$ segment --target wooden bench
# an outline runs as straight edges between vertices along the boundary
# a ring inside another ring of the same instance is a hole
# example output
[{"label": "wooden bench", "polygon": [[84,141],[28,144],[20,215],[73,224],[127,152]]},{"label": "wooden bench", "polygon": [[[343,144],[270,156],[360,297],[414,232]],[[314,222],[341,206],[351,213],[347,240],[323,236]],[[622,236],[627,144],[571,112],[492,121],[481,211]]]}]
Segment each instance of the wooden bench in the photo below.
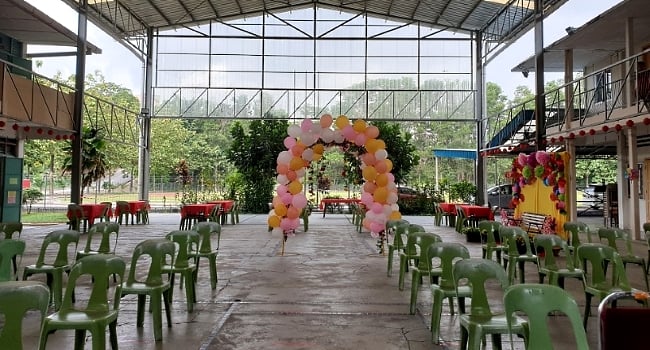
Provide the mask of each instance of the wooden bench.
[{"label": "wooden bench", "polygon": [[521,225],[522,229],[526,230],[527,233],[542,233],[542,229],[546,221],[549,219],[553,220],[553,218],[547,215],[543,214],[532,213],[524,212],[521,217]]}]

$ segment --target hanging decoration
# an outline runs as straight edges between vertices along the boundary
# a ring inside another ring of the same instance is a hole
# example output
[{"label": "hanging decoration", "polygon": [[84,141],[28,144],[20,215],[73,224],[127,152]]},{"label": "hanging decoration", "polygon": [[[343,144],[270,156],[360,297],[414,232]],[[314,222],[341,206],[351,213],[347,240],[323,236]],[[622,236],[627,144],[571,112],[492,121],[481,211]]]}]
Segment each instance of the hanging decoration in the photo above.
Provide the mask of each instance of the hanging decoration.
[{"label": "hanging decoration", "polygon": [[564,165],[564,161],[560,153],[552,152],[539,151],[528,154],[520,153],[518,157],[513,160],[513,164],[511,170],[505,174],[513,182],[513,196],[510,204],[514,207],[526,200],[520,190],[526,185],[531,184],[538,180],[543,182],[544,186],[551,186],[553,190],[549,198],[555,202],[556,209],[562,214],[566,214],[566,181]]},{"label": "hanging decoration", "polygon": [[[277,178],[278,186],[273,201],[273,208],[268,215],[268,224],[275,231],[283,233],[285,237],[293,234],[299,225],[300,213],[307,204],[307,199],[304,193],[302,181],[311,162],[320,160],[326,148],[334,146],[342,147],[351,144],[361,147],[366,153],[360,152],[361,166],[364,183],[360,200],[367,211],[362,225],[370,231],[372,236],[376,238],[383,234],[387,220],[402,218],[397,203],[398,196],[393,174],[391,172],[393,164],[388,158],[385,142],[378,138],[380,130],[375,126],[369,125],[363,120],[350,121],[347,116],[341,115],[334,120],[330,114],[324,114],[317,122],[306,118],[298,125],[288,126],[288,135],[283,142],[287,150],[280,153],[277,158]],[[308,192],[313,193],[314,189],[310,187]],[[308,175],[313,179],[314,173]]]}]

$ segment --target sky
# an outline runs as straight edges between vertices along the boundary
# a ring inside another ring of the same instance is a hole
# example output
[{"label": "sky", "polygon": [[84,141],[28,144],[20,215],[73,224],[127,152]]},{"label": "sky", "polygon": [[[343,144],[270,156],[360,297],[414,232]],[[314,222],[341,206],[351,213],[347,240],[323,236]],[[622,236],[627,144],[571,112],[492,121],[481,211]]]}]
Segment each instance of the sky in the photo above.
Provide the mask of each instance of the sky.
[{"label": "sky", "polygon": [[[99,55],[94,55],[87,56],[86,68],[87,74],[98,70],[110,81],[130,89],[137,96],[142,96],[143,63],[130,51],[90,23],[88,33],[88,41],[101,48],[103,53]],[[531,30],[501,53],[488,64],[486,71],[486,80],[501,85],[504,94],[512,98],[516,87],[523,85],[534,91],[535,74],[531,74],[525,79],[521,73],[509,71],[516,65],[532,55],[534,51],[533,31]],[[571,26],[577,28],[622,0],[568,0],[565,5],[545,19],[544,26],[544,42],[546,46],[566,35],[565,28]],[[25,0],[47,14],[76,33],[77,29],[77,16],[75,11],[58,0]],[[62,58],[42,58],[43,66],[35,71],[49,77],[54,76],[58,71],[66,78],[75,73],[75,57],[64,57]],[[562,74],[547,74],[544,78],[548,81],[562,78]]]}]

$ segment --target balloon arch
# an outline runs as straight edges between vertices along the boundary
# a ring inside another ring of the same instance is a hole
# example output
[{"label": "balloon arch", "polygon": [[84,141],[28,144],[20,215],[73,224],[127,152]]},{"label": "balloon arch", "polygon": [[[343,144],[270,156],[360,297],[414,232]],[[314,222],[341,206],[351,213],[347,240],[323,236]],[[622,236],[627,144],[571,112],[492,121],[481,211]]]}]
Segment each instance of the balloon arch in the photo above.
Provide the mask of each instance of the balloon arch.
[{"label": "balloon arch", "polygon": [[312,161],[319,161],[327,147],[341,146],[348,142],[364,148],[365,153],[359,154],[364,182],[360,199],[366,210],[363,226],[370,231],[373,237],[378,237],[383,232],[387,221],[401,218],[397,202],[398,198],[396,185],[391,170],[393,165],[387,154],[385,142],[378,138],[380,130],[375,126],[369,125],[363,120],[356,120],[352,123],[346,116],[342,115],[333,120],[332,115],[324,114],[317,123],[309,119],[304,119],[299,126],[295,124],[288,127],[288,136],[283,140],[287,150],[280,152],[277,158],[277,192],[273,200],[273,209],[269,212],[268,223],[273,231],[282,233],[286,236],[292,234],[299,225],[300,215],[308,202],[303,190],[302,180]]}]

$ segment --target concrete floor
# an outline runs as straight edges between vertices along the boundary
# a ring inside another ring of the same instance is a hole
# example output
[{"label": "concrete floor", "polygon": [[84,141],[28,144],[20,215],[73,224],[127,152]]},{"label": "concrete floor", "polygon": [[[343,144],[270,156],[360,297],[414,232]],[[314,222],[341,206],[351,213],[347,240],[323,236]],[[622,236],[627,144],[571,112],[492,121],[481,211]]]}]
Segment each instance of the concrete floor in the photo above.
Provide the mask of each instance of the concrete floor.
[{"label": "concrete floor", "polygon": [[[242,215],[240,224],[223,226],[218,262],[219,280],[216,290],[211,290],[207,265],[200,266],[197,290],[197,303],[192,314],[186,311],[184,292],[175,286],[171,329],[163,323],[163,342],[153,341],[150,313],[146,313],[144,328],[135,328],[136,298],[130,295],[122,299],[118,324],[119,347],[123,350],[174,349],[399,349],[459,349],[459,328],[457,318],[450,315],[448,305],[444,304],[440,345],[433,345],[429,329],[431,298],[428,288],[420,287],[417,315],[409,315],[410,275],[406,280],[405,291],[397,289],[398,259],[394,259],[393,277],[386,276],[386,256],[377,255],[376,241],[367,233],[357,233],[345,214],[329,214],[324,218],[317,212],[311,216],[309,233],[300,232],[286,241],[285,252],[281,257],[281,237],[267,232],[266,215]],[[179,214],[165,214],[151,213],[149,225],[122,226],[116,253],[128,260],[135,245],[143,239],[163,237],[167,232],[178,228]],[[21,237],[27,241],[27,250],[22,262],[23,266],[34,262],[43,237],[49,231],[66,227],[60,225],[26,227]],[[434,227],[432,217],[404,217],[411,222],[421,224],[427,229],[442,236],[444,241],[466,242],[452,227]],[[572,349],[572,335],[567,330],[565,317],[556,316],[551,323],[558,349]],[[37,314],[30,314],[24,324],[25,349],[36,349],[39,335]],[[58,331],[49,337],[46,349],[71,349],[73,343],[74,331]],[[582,308],[585,303],[580,282],[567,281],[567,288]],[[588,332],[591,348],[598,349],[598,331],[596,317],[590,317]],[[644,284],[640,268],[630,266],[627,273],[634,287],[643,288]],[[480,243],[466,243],[473,257],[481,257]],[[536,281],[536,269],[526,266],[526,281]],[[644,242],[634,242],[638,254],[645,256],[647,250]],[[493,307],[501,308],[501,295],[495,292]],[[602,224],[602,218],[584,218],[592,225]],[[81,290],[77,294],[78,302],[82,302],[87,295]],[[523,343],[515,338],[514,349],[523,349]],[[504,336],[504,347],[508,348],[509,338]],[[592,305],[592,315],[596,313],[596,305]],[[89,334],[85,348],[90,348]],[[85,234],[78,246],[83,247]]]}]

